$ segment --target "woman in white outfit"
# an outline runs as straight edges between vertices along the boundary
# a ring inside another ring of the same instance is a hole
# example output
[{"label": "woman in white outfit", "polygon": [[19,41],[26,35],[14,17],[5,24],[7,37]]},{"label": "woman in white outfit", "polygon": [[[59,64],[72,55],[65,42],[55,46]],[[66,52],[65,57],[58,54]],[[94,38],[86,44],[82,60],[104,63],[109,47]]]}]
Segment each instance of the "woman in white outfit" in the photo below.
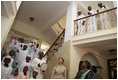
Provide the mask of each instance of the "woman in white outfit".
[{"label": "woman in white outfit", "polygon": [[5,56],[3,63],[4,62],[3,66],[2,64],[1,67],[1,79],[9,79],[10,76],[12,72],[12,67],[9,65],[11,61],[11,56]]}]

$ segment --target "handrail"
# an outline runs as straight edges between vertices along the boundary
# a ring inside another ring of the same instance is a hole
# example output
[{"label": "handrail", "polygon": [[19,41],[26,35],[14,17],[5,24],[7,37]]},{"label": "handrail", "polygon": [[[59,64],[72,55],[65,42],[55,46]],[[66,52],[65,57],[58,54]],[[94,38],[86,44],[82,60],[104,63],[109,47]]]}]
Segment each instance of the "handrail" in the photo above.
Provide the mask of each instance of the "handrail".
[{"label": "handrail", "polygon": [[57,22],[57,23],[62,30],[64,30],[64,28],[62,28],[60,24]]},{"label": "handrail", "polygon": [[74,20],[74,22],[79,20],[87,18],[93,16],[100,14],[111,11],[112,10],[114,10],[118,8],[116,7],[111,9],[110,9],[100,12],[97,13],[92,15],[88,16],[78,19]]},{"label": "handrail", "polygon": [[62,32],[54,42],[48,50],[44,56],[48,55],[47,54],[56,42],[65,31],[65,28]]}]

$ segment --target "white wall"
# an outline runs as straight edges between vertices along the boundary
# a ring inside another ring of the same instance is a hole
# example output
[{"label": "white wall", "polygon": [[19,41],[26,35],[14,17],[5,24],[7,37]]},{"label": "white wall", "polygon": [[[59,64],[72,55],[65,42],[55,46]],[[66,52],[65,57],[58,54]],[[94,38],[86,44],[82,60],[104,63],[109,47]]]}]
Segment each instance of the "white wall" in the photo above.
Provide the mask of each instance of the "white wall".
[{"label": "white wall", "polygon": [[1,33],[1,39],[2,47],[1,45],[2,49],[5,42],[6,38],[7,40],[7,36],[9,32],[9,31],[11,28],[11,26],[13,22],[17,12],[16,5],[14,1],[4,1],[2,2],[1,3],[1,12],[2,10],[1,17],[1,30],[2,28]]},{"label": "white wall", "polygon": [[72,2],[67,9],[67,15],[66,20],[66,24],[65,37],[65,41],[64,39],[65,42],[71,39],[71,36],[75,35],[74,34],[74,21],[77,17],[77,6],[76,2]]}]

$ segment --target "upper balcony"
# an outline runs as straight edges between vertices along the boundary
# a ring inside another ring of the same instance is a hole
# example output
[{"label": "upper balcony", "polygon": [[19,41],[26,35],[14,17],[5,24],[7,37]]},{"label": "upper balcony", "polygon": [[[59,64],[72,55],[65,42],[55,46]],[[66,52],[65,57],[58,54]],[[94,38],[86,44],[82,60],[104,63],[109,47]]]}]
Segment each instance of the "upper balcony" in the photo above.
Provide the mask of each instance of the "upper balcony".
[{"label": "upper balcony", "polygon": [[[80,15],[80,18],[75,20],[74,21],[74,35],[75,36],[71,37],[72,43],[72,45],[78,45],[80,47],[91,47],[100,45],[105,44],[117,42],[117,18],[116,11],[117,7],[110,9],[102,11],[103,10],[99,11],[89,11],[92,12],[87,14],[89,15],[84,17]],[[95,14],[92,14],[93,13]]]}]

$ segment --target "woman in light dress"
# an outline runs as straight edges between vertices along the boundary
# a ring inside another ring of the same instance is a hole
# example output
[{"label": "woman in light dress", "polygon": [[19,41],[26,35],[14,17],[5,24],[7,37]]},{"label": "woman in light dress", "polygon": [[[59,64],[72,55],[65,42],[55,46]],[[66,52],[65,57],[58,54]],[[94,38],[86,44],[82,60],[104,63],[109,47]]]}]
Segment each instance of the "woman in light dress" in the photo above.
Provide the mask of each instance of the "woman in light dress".
[{"label": "woman in light dress", "polygon": [[51,78],[54,79],[66,79],[66,67],[63,65],[64,61],[64,60],[61,56],[58,60],[58,65],[56,65],[53,69],[52,75]]}]

